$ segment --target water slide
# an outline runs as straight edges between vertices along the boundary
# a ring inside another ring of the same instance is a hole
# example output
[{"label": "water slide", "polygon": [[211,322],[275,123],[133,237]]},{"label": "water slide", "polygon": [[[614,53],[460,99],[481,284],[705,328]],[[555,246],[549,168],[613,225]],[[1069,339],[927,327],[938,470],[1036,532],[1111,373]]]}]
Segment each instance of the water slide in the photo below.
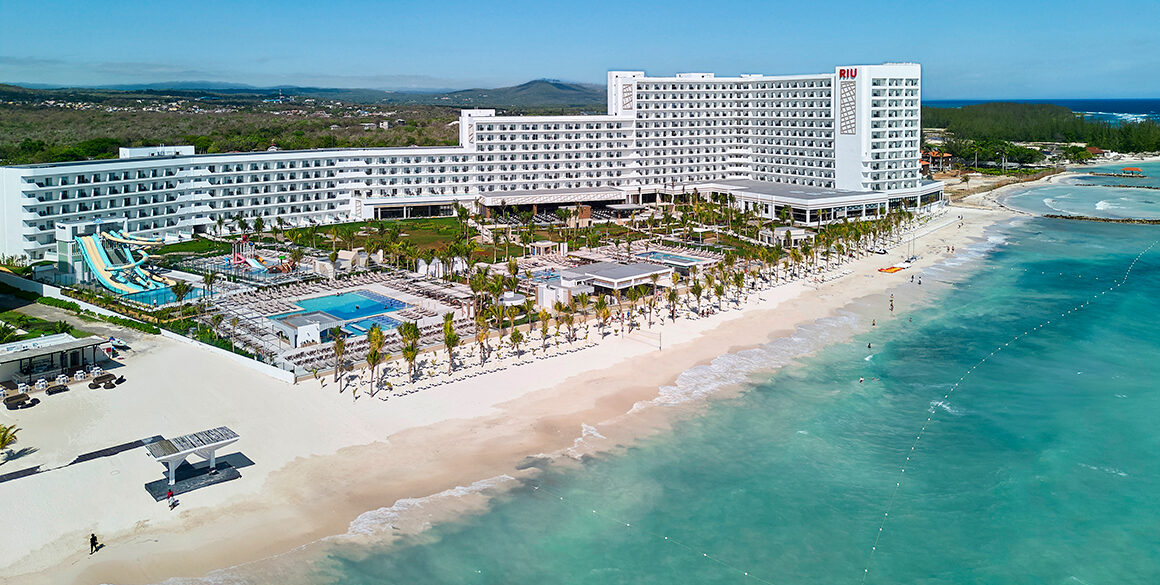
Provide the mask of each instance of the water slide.
[{"label": "water slide", "polygon": [[[146,272],[140,266],[149,258],[149,254],[142,250],[137,251],[142,255],[140,259],[132,264],[132,270],[139,281],[146,284],[146,288],[161,288],[175,283],[172,280],[155,276]],[[122,244],[122,253],[128,258],[132,259],[132,250],[128,244]],[[160,283],[156,282],[159,280],[163,281]]]},{"label": "water slide", "polygon": [[107,256],[95,236],[76,236],[76,241],[81,251],[84,260],[90,270],[101,284],[112,291],[124,294],[129,294],[139,292],[144,289],[127,282],[123,273],[119,271],[113,272],[109,267]]},{"label": "water slide", "polygon": [[[124,238],[119,235],[97,234],[98,235],[78,236],[76,240],[85,262],[101,284],[112,291],[124,294],[130,294],[143,291],[164,288],[168,283],[159,281],[141,268],[150,255],[140,250],[140,258],[135,260],[129,242],[136,241],[131,238]],[[124,256],[124,263],[115,263],[110,258],[109,253],[104,244],[105,239],[123,244],[119,252]]]},{"label": "water slide", "polygon": [[256,269],[264,271],[268,269],[265,266],[253,258],[246,258],[245,260],[247,264]]},{"label": "water slide", "polygon": [[104,239],[117,243],[128,245],[141,246],[157,246],[163,244],[163,240],[157,239],[151,239],[139,238],[123,234],[118,231],[110,231],[101,234]]}]

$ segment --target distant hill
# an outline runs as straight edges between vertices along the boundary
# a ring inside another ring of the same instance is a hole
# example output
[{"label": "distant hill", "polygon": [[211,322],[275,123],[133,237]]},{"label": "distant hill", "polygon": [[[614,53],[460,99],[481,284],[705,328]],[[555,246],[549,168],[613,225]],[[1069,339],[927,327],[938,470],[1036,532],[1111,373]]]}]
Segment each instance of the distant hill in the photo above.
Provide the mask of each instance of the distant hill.
[{"label": "distant hill", "polygon": [[276,87],[258,88],[241,84],[201,81],[190,81],[108,86],[95,88],[68,88],[50,87],[43,84],[22,84],[0,85],[0,99],[29,99],[39,95],[41,99],[82,99],[99,102],[112,98],[127,98],[136,96],[194,98],[210,95],[231,98],[266,98],[281,95],[366,104],[434,105],[456,107],[495,107],[499,108],[558,107],[582,107],[602,108],[606,102],[604,86],[539,79],[515,86],[489,89],[480,88],[447,92],[401,91],[356,88]]},{"label": "distant hill", "polygon": [[471,89],[424,97],[435,98],[435,104],[450,102],[456,105],[473,106],[571,106],[576,107],[604,105],[606,101],[605,86],[589,84],[568,83],[555,80],[539,79],[516,86],[491,89]]}]

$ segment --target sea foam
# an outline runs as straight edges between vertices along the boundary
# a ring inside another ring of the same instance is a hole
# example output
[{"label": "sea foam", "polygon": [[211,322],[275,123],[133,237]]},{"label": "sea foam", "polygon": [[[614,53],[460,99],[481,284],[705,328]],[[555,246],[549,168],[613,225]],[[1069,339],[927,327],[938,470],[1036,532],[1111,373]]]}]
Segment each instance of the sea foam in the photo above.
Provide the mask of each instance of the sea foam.
[{"label": "sea foam", "polygon": [[856,329],[860,318],[854,312],[842,311],[836,316],[820,319],[810,324],[801,326],[791,335],[774,340],[759,347],[717,357],[710,364],[694,367],[680,374],[674,384],[661,387],[657,397],[651,400],[638,402],[630,412],[653,406],[672,406],[702,399],[728,387],[745,383],[752,374],[785,366],[795,359],[821,349],[830,344],[848,337]]},{"label": "sea foam", "polygon": [[477,481],[467,486],[458,486],[426,497],[400,499],[393,505],[362,513],[350,523],[347,533],[342,536],[371,536],[381,534],[392,528],[403,516],[418,512],[434,504],[438,504],[446,500],[462,498],[467,496],[480,494],[484,491],[498,487],[515,480],[505,473],[494,477]]}]

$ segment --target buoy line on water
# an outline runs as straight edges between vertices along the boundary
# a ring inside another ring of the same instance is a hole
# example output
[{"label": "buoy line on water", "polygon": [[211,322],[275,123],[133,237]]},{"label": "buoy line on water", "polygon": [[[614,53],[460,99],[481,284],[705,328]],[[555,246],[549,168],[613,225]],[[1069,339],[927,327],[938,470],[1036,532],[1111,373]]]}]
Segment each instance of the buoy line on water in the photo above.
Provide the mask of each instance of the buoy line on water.
[{"label": "buoy line on water", "polygon": [[[898,474],[898,479],[889,499],[868,557],[861,581],[864,585],[870,574],[870,569],[882,537],[886,523],[900,489],[908,465],[920,440],[936,414],[932,412],[928,417],[915,437]],[[1041,330],[1052,324],[1052,320],[1048,319],[1021,334],[1015,336],[992,351],[969,368],[950,388],[944,395],[943,401],[947,400],[964,382],[974,371],[984,365],[986,361],[1007,347],[1025,337]],[[1156,240],[1139,252],[1129,264],[1122,277],[1106,290],[1101,290],[1092,295],[1091,299],[1087,300],[1071,309],[1060,313],[1059,318],[1064,318],[1085,308],[1102,296],[1114,291],[1126,283],[1138,261],[1158,244],[1160,240]]]}]

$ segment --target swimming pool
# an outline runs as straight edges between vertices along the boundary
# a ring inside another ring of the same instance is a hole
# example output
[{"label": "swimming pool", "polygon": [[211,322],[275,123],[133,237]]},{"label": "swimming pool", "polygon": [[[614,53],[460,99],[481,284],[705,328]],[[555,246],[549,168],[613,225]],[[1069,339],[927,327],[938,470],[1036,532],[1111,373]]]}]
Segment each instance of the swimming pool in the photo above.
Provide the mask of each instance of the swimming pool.
[{"label": "swimming pool", "polygon": [[[360,290],[350,292],[299,300],[294,302],[306,312],[323,311],[345,321],[361,319],[388,312],[396,311],[407,307],[406,303],[390,297],[369,291]],[[279,317],[299,312],[295,311],[281,315]]]},{"label": "swimming pool", "polygon": [[559,273],[554,269],[545,269],[539,271],[533,272],[530,279],[532,282],[543,283],[558,283],[560,279]]},{"label": "swimming pool", "polygon": [[656,251],[649,251],[636,254],[638,258],[658,261],[667,264],[678,266],[691,266],[705,261],[704,259],[685,256]]},{"label": "swimming pool", "polygon": [[[170,287],[166,287],[159,289],[149,290],[123,295],[122,298],[147,305],[156,306],[177,302],[177,298]],[[197,287],[193,287],[183,300],[191,300],[204,296],[205,290]]]},{"label": "swimming pool", "polygon": [[379,315],[357,322],[352,322],[345,325],[347,329],[352,331],[357,335],[365,334],[373,326],[377,324],[383,332],[387,332],[401,325],[400,321],[391,318],[384,315]]}]

